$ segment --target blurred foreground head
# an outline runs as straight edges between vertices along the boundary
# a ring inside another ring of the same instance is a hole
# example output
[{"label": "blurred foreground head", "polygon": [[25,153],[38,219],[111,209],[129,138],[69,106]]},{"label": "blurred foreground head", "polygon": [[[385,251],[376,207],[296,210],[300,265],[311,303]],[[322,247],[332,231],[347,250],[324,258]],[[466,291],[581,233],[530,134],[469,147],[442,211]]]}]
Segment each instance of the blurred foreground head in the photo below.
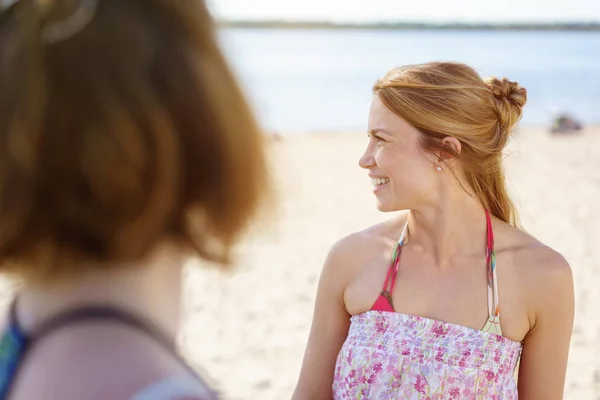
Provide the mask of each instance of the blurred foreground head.
[{"label": "blurred foreground head", "polygon": [[165,243],[212,261],[226,263],[232,246],[257,209],[267,181],[262,135],[217,44],[213,23],[202,0],[18,0],[0,10],[0,269],[30,281],[66,280],[91,271],[108,269],[138,262]]}]

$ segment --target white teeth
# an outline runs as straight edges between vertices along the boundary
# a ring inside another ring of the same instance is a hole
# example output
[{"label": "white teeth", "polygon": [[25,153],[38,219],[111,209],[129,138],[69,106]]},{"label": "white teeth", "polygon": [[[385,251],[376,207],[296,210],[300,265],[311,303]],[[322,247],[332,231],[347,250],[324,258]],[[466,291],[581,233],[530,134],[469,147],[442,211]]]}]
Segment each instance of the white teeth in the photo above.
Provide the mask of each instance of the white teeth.
[{"label": "white teeth", "polygon": [[374,186],[377,186],[385,184],[389,182],[389,179],[387,178],[373,178],[371,179],[373,187]]}]

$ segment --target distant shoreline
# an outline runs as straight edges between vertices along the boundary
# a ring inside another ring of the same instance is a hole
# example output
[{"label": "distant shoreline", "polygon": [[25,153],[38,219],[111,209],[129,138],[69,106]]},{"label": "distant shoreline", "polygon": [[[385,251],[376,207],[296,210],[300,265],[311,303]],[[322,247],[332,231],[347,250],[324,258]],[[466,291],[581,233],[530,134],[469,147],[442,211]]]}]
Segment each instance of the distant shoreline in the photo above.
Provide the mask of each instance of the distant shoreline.
[{"label": "distant shoreline", "polygon": [[291,21],[269,20],[230,20],[228,21],[218,21],[219,26],[227,28],[270,29],[291,29],[340,30],[439,30],[446,31],[450,30],[489,31],[567,31],[590,32],[600,32],[600,22],[545,23],[420,23],[416,22],[374,23],[337,23],[322,21]]}]

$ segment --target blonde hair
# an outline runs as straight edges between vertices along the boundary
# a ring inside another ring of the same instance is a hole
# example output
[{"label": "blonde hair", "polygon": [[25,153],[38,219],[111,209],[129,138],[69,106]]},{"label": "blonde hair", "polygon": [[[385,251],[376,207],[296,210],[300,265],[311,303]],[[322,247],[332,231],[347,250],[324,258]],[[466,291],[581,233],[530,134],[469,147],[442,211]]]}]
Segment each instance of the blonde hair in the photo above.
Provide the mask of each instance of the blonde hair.
[{"label": "blonde hair", "polygon": [[214,23],[203,1],[133,0],[100,0],[92,20],[78,34],[58,43],[44,43],[42,31],[62,16],[72,14],[73,1],[55,0],[48,9],[35,0],[21,0],[0,15],[0,202],[0,268],[26,279],[44,282],[75,277],[86,268],[109,269],[141,260],[158,245],[167,240],[208,260],[226,264],[230,258],[230,250],[269,190],[263,135],[219,47]]},{"label": "blonde hair", "polygon": [[[467,181],[482,205],[498,218],[513,225],[517,225],[516,210],[507,192],[502,164],[502,154],[510,133],[522,116],[522,111],[527,99],[527,91],[517,83],[493,77],[483,80],[470,66],[452,62],[432,62],[424,64],[394,68],[374,84],[373,90],[387,108],[416,128],[422,133],[421,146],[424,150],[439,154],[448,153],[462,161]],[[442,139],[448,136],[458,139],[462,146],[459,154],[443,144]]]}]

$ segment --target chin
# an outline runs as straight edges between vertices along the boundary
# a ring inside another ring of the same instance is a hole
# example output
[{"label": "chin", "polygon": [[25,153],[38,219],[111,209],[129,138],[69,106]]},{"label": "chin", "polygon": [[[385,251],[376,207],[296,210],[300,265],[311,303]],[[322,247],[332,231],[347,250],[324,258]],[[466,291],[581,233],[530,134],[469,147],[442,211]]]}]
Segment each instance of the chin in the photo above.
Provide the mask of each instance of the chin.
[{"label": "chin", "polygon": [[381,193],[384,195],[376,196],[376,207],[378,211],[386,213],[399,211],[406,210],[412,208],[408,205],[411,203],[408,198],[400,198],[400,196],[390,196],[386,193]]},{"label": "chin", "polygon": [[402,210],[402,208],[396,206],[388,202],[382,201],[377,200],[376,204],[376,208],[381,212],[392,212]]}]

